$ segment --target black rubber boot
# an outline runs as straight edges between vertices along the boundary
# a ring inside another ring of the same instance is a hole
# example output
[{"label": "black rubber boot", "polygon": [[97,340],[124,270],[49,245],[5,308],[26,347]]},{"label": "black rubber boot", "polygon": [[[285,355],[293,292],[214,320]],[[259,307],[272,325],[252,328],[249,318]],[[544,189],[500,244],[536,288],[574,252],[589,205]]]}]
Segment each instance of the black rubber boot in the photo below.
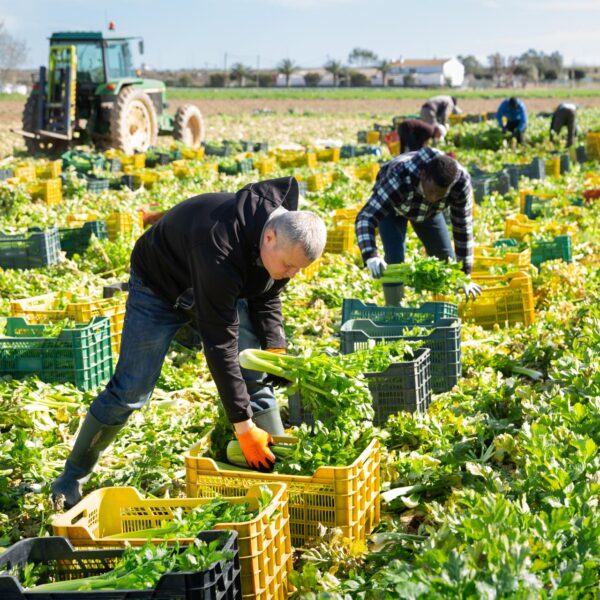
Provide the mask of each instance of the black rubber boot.
[{"label": "black rubber boot", "polygon": [[383,284],[383,292],[384,296],[385,304],[389,306],[399,306],[404,297],[404,284]]},{"label": "black rubber boot", "polygon": [[281,436],[285,433],[280,413],[278,407],[274,407],[254,413],[253,420],[258,427],[268,432],[272,435]]},{"label": "black rubber boot", "polygon": [[125,424],[110,426],[100,422],[88,412],[69,456],[66,461],[64,471],[52,484],[52,502],[56,511],[70,508],[81,500],[81,487],[89,478],[102,453],[112,442]]}]

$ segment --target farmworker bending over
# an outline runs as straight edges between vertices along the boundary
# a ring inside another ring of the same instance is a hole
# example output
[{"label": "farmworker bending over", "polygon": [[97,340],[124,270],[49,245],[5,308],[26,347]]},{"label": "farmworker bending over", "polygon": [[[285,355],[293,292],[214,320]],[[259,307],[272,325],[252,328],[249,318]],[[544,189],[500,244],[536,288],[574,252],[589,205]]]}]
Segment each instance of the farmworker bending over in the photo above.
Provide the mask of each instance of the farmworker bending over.
[{"label": "farmworker bending over", "polygon": [[440,95],[433,97],[425,102],[421,107],[420,118],[427,123],[434,125],[437,123],[449,127],[449,114],[459,114],[463,111],[457,106],[458,102],[457,98],[453,96]]},{"label": "farmworker bending over", "polygon": [[401,122],[398,128],[398,133],[400,141],[400,153],[409,152],[419,150],[427,145],[430,140],[433,146],[440,140],[444,138],[446,134],[446,128],[440,124],[431,125],[419,119],[408,119]]},{"label": "farmworker bending over", "polygon": [[[471,179],[466,170],[452,158],[435,149],[425,148],[417,152],[402,154],[381,167],[370,198],[357,216],[355,225],[358,244],[364,261],[374,278],[380,278],[388,264],[404,262],[407,225],[409,221],[430,256],[435,256],[442,260],[458,258],[462,263],[464,272],[470,274],[473,262],[472,197]],[[403,284],[384,285],[385,302],[392,305],[399,304],[404,294]],[[456,253],[453,251],[443,211],[450,207],[454,242]],[[474,299],[482,290],[474,283],[464,283],[465,295]],[[385,253],[382,259],[377,253],[375,232],[378,227]]]},{"label": "farmworker bending over", "polygon": [[326,226],[316,214],[298,210],[298,183],[292,176],[247,185],[237,193],[208,193],[190,198],[176,205],[140,237],[132,251],[129,289],[119,359],[114,375],[91,405],[62,473],[52,484],[54,505],[71,507],[81,499],[81,485],[90,475],[102,451],[109,446],[134,410],[142,408],[151,396],[171,341],[180,328],[193,320],[201,336],[206,359],[227,415],[233,425],[247,463],[256,468],[270,468],[276,459],[268,447],[272,440],[271,435],[283,434],[283,428],[272,386],[265,385],[265,374],[240,369],[238,353],[247,348],[261,348],[283,353],[286,347],[282,319],[280,293],[289,280],[321,255],[326,241]]},{"label": "farmworker bending over", "polygon": [[523,144],[524,135],[527,125],[528,119],[527,110],[523,102],[515,97],[511,97],[501,102],[496,114],[497,121],[503,132],[511,132],[513,137],[519,144]]},{"label": "farmworker bending over", "polygon": [[552,116],[550,128],[550,137],[559,136],[563,127],[567,127],[567,135],[566,148],[570,147],[574,141],[574,137],[577,132],[576,117],[577,106],[572,103],[561,103],[554,112]]}]

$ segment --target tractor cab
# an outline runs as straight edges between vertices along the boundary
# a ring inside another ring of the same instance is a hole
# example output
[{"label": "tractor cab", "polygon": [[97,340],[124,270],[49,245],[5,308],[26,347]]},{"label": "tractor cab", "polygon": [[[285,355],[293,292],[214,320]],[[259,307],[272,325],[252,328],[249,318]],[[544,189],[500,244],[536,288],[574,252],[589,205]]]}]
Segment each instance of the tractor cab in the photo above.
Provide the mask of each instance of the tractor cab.
[{"label": "tractor cab", "polygon": [[118,36],[101,32],[59,32],[51,34],[48,67],[41,66],[38,80],[24,110],[22,134],[29,151],[62,151],[72,145],[90,143],[105,147],[114,147],[129,153],[145,150],[156,143],[158,133],[168,133],[192,146],[198,146],[203,139],[204,127],[200,111],[193,105],[181,107],[175,117],[166,114],[166,89],[163,81],[141,78],[135,69],[131,41],[138,40],[139,53],[143,53],[142,38]]}]

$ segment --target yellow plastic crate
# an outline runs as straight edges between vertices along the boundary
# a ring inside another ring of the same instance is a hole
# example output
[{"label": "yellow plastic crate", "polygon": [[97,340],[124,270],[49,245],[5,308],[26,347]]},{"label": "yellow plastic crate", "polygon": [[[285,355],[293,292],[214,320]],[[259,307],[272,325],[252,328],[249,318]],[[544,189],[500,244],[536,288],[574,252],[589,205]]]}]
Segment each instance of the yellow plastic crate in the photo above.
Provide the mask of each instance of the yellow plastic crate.
[{"label": "yellow plastic crate", "polygon": [[307,187],[308,191],[319,191],[324,189],[330,186],[333,182],[333,173],[317,173],[310,175],[307,179]]},{"label": "yellow plastic crate", "polygon": [[343,221],[327,231],[327,240],[324,252],[339,254],[351,251],[356,248],[356,239],[354,227],[354,223],[349,221]]},{"label": "yellow plastic crate", "polygon": [[341,148],[337,147],[335,148],[320,148],[315,149],[316,158],[318,162],[332,162],[336,163],[340,161]]},{"label": "yellow plastic crate", "polygon": [[450,114],[449,117],[449,123],[452,125],[459,125],[463,123],[465,118],[468,115],[464,114]]},{"label": "yellow plastic crate", "polygon": [[122,235],[129,235],[133,233],[135,225],[142,233],[144,229],[143,220],[143,215],[141,211],[137,211],[133,216],[129,213],[117,212],[111,214],[105,217],[100,216],[95,213],[76,213],[67,215],[67,223],[69,227],[77,227],[88,221],[103,220],[106,222],[107,234],[110,241],[116,241]]},{"label": "yellow plastic crate", "polygon": [[322,263],[322,258],[319,258],[312,263],[301,271],[302,276],[306,279],[310,279],[314,278],[317,274],[319,270]]},{"label": "yellow plastic crate", "polygon": [[56,205],[61,202],[63,198],[62,189],[62,182],[60,178],[51,179],[38,180],[28,184],[27,190],[33,199],[43,199],[48,206]]},{"label": "yellow plastic crate", "polygon": [[24,162],[20,162],[13,168],[13,177],[24,183],[33,182],[36,180],[36,169],[34,163]]},{"label": "yellow plastic crate", "polygon": [[546,160],[545,163],[545,168],[546,176],[553,177],[560,177],[560,157],[553,157]]},{"label": "yellow plastic crate", "polygon": [[[258,483],[284,483],[288,485],[291,539],[294,547],[302,547],[312,538],[318,537],[318,525],[342,528],[343,535],[355,541],[365,540],[380,520],[380,442],[374,439],[355,461],[347,467],[320,466],[311,476],[268,473],[233,468],[221,469],[214,460],[204,456],[210,446],[210,434],[184,454],[186,473],[186,489],[188,497],[210,497],[215,495],[232,496],[243,496],[248,488]],[[292,442],[293,438],[278,438],[274,441]]]},{"label": "yellow plastic crate", "polygon": [[183,159],[199,160],[203,160],[205,157],[205,147],[195,148],[181,148],[181,155]]},{"label": "yellow plastic crate", "polygon": [[[121,536],[145,529],[160,527],[166,522],[172,521],[176,510],[181,509],[185,514],[198,506],[208,502],[208,498],[164,499],[144,499],[134,487],[108,487],[93,491],[66,513],[54,516],[52,523],[54,535],[67,537],[75,547],[124,547],[126,540]],[[269,483],[273,498],[269,505],[250,521],[239,523],[218,523],[213,528],[217,530],[233,530],[237,532],[239,549],[243,598],[265,600],[286,598],[289,590],[288,576],[292,568],[292,553],[289,523],[288,492],[285,484]],[[261,485],[252,485],[246,489],[244,497],[226,498],[232,504],[248,504],[251,510],[257,510]],[[141,546],[147,539],[126,537],[131,546]],[[190,543],[192,538],[180,538],[181,543]],[[159,543],[164,540],[154,538],[153,543]]]},{"label": "yellow plastic crate", "polygon": [[317,163],[317,158],[315,152],[293,151],[287,151],[275,154],[278,165],[283,168],[289,168],[306,166],[310,168],[315,168]]},{"label": "yellow plastic crate", "polygon": [[521,241],[529,239],[530,236],[539,229],[539,223],[531,220],[524,214],[516,214],[506,218],[505,224],[504,237],[511,238]]},{"label": "yellow plastic crate", "polygon": [[507,252],[501,256],[499,254],[499,249],[494,247],[477,246],[474,250],[474,262],[473,271],[486,271],[491,268],[508,265],[516,269],[528,267],[531,263],[531,248],[527,248],[520,252]]},{"label": "yellow plastic crate", "polygon": [[398,141],[393,141],[388,143],[388,147],[391,155],[396,156],[400,154],[400,142]]},{"label": "yellow plastic crate", "polygon": [[110,318],[111,344],[114,354],[119,352],[127,298],[127,293],[108,299],[100,299],[80,298],[72,292],[54,292],[43,295],[19,300],[12,300],[10,304],[11,315],[23,317],[31,323],[45,323],[69,318],[79,323],[87,323],[97,316],[105,316]]},{"label": "yellow plastic crate", "polygon": [[134,181],[136,186],[142,186],[148,189],[152,189],[157,182],[162,178],[164,178],[164,174],[161,178],[161,172],[156,171],[148,169],[144,169],[131,172],[133,173]]},{"label": "yellow plastic crate", "polygon": [[119,155],[123,169],[123,171],[127,173],[126,168],[131,169],[141,169],[145,167],[145,161],[146,157],[145,153],[137,153],[139,154],[127,155]]},{"label": "yellow plastic crate", "polygon": [[379,131],[373,130],[369,131],[367,131],[366,140],[367,144],[375,144],[379,143],[381,139],[381,135]]},{"label": "yellow plastic crate", "polygon": [[600,160],[600,132],[588,132],[586,136],[586,151],[588,160]]},{"label": "yellow plastic crate", "polygon": [[262,157],[259,159],[254,160],[254,166],[258,171],[262,175],[267,175],[272,173],[277,165],[276,157]]},{"label": "yellow plastic crate", "polygon": [[36,174],[37,177],[43,179],[53,179],[57,178],[61,175],[62,171],[62,160],[58,160],[50,161],[44,161],[37,164],[35,168]]},{"label": "yellow plastic crate", "polygon": [[360,203],[353,206],[347,208],[341,209],[335,209],[333,219],[334,225],[340,224],[344,224],[348,222],[354,224],[356,218],[364,204]]},{"label": "yellow plastic crate", "polygon": [[463,302],[459,304],[459,317],[466,321],[472,321],[485,328],[493,328],[494,324],[513,326],[520,324],[527,326],[533,322],[535,317],[534,301],[532,280],[530,275],[523,271],[499,276],[487,276],[476,273],[473,274],[473,281],[482,286],[482,293],[475,301]]},{"label": "yellow plastic crate", "polygon": [[600,175],[592,172],[586,172],[584,176],[584,186],[587,188],[595,188],[600,187]]},{"label": "yellow plastic crate", "polygon": [[357,179],[362,180],[369,182],[375,182],[380,166],[378,163],[371,163],[371,164],[355,168],[355,175]]}]

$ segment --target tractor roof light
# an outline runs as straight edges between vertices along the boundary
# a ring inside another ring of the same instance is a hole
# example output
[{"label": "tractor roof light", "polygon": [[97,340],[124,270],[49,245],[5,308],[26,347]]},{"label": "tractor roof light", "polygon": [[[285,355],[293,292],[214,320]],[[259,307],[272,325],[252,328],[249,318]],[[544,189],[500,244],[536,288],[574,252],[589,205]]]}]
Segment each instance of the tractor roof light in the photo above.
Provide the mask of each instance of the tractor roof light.
[{"label": "tractor roof light", "polygon": [[109,83],[106,85],[106,89],[111,92],[116,90],[116,85],[113,83]]}]

